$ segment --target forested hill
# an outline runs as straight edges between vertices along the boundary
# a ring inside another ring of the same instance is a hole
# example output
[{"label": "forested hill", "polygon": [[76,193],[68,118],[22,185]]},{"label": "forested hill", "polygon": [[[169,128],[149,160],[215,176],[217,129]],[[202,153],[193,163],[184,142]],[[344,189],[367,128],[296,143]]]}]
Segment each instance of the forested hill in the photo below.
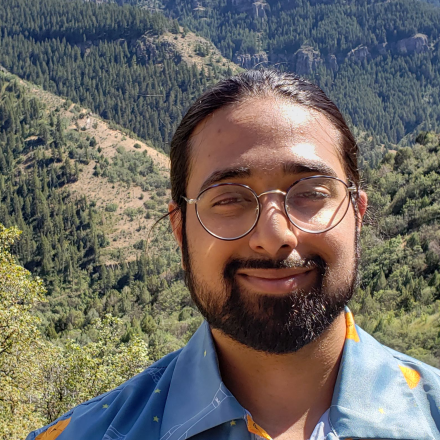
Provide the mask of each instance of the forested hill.
[{"label": "forested hill", "polygon": [[440,367],[440,173],[440,135],[432,132],[421,132],[410,147],[389,152],[376,168],[365,167],[363,174],[363,183],[369,199],[369,205],[362,233],[362,258],[360,264],[361,280],[360,289],[354,299],[352,308],[357,317],[357,323],[387,345]]},{"label": "forested hill", "polygon": [[[254,3],[250,0],[202,0],[191,2],[178,0],[141,2],[142,7],[61,0],[4,0],[0,12],[0,63],[14,73],[91,109],[103,117],[122,125],[165,151],[178,121],[190,103],[206,86],[234,69],[233,61],[245,68],[261,63],[274,64],[312,78],[320,84],[339,105],[359,135],[373,136],[373,143],[363,152],[371,164],[381,159],[381,144],[397,143],[411,133],[440,126],[440,73],[439,50],[440,8],[426,3],[409,0],[316,2],[312,0],[280,1],[268,0]],[[190,31],[196,31],[207,40],[195,36]]]},{"label": "forested hill", "polygon": [[[49,302],[43,306],[41,328],[50,338],[69,337],[86,343],[90,337],[84,329],[94,319],[107,313],[125,318],[126,341],[134,334],[141,333],[148,339],[152,357],[159,357],[180,346],[196,314],[193,308],[184,309],[190,303],[180,275],[180,259],[175,241],[158,227],[152,235],[147,259],[146,248],[147,234],[154,221],[166,211],[169,194],[168,158],[122,132],[112,129],[90,112],[28,84],[22,84],[11,74],[0,72],[0,223],[7,227],[16,226],[23,232],[14,249],[21,264],[44,280]],[[173,324],[173,331],[167,326],[170,319]]]},{"label": "forested hill", "polygon": [[[181,29],[176,21],[167,19],[162,14],[149,12],[140,8],[110,4],[99,5],[82,1],[48,0],[3,0],[0,10],[0,64],[10,71],[48,90],[89,108],[103,117],[126,127],[158,148],[167,151],[171,135],[185,110],[196,96],[222,73],[231,73],[234,66],[222,58],[211,44]],[[211,57],[205,57],[202,48],[210,50]]]},{"label": "forested hill", "polygon": [[440,8],[427,3],[411,0],[384,1],[380,0],[340,0],[323,2],[312,0],[264,0],[257,2],[250,0],[200,0],[193,2],[182,0],[163,0],[163,9],[166,14],[179,20],[182,24],[212,40],[225,56],[242,66],[248,68],[260,63],[279,66],[310,77],[320,84],[338,104],[355,126],[395,143],[417,127],[419,131],[426,125],[439,126],[440,120],[439,90],[440,86]]}]

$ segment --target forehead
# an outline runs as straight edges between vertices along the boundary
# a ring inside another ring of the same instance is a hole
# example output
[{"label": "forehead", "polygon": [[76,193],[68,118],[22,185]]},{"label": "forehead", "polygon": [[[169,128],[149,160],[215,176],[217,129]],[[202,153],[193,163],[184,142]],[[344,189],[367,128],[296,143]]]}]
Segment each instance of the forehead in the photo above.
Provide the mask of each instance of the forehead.
[{"label": "forehead", "polygon": [[233,168],[243,168],[249,170],[248,177],[263,180],[270,185],[275,185],[282,175],[286,173],[286,164],[298,164],[297,168],[290,166],[289,169],[307,169],[311,164],[322,165],[319,169],[329,169],[336,176],[344,179],[345,175],[339,150],[339,133],[329,121],[320,113],[299,105],[292,104],[283,99],[265,98],[247,100],[240,104],[219,109],[199,124],[194,131],[191,140],[190,174],[188,184],[188,194],[199,191],[206,180],[214,173]]}]

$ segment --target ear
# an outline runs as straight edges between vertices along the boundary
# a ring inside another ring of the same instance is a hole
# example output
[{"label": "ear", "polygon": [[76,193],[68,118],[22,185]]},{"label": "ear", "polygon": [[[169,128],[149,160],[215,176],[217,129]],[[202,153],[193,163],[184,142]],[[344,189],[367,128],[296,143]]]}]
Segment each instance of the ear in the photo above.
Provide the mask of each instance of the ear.
[{"label": "ear", "polygon": [[173,234],[180,248],[182,248],[182,229],[181,212],[178,208],[177,202],[171,201],[168,204],[168,209],[169,217]]},{"label": "ear", "polygon": [[367,195],[364,190],[359,190],[359,192],[357,200],[357,211],[359,224],[361,225],[362,223],[363,218],[367,209],[368,203],[368,199]]},{"label": "ear", "polygon": [[[183,240],[181,211],[178,207],[177,203],[173,201],[169,201],[168,208],[170,222],[172,230],[174,237],[178,244],[182,254],[182,246]],[[185,271],[185,267],[182,259],[182,267]]]}]

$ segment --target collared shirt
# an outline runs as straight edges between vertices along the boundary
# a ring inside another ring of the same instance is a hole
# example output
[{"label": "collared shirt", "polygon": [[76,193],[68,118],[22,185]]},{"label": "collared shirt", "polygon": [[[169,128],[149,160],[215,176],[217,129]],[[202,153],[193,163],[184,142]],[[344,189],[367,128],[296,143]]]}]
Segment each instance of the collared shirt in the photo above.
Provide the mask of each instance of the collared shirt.
[{"label": "collared shirt", "polygon": [[[238,402],[222,382],[209,325],[205,321],[184,348],[166,356],[138,375],[111,391],[76,407],[50,425],[29,434],[27,440],[149,440],[254,440],[256,435],[266,439],[270,439],[267,433],[253,421],[251,416]],[[325,435],[325,440],[350,439],[382,439],[427,440],[440,439],[440,371],[412,358],[385,347],[355,325],[352,314],[346,310],[347,331],[341,363],[328,416],[330,429]]]}]

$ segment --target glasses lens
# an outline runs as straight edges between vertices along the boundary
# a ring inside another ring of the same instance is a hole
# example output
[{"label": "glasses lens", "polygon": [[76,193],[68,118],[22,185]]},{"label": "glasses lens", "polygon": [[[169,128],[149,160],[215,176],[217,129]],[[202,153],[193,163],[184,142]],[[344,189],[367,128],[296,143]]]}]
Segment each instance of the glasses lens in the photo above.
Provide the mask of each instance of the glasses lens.
[{"label": "glasses lens", "polygon": [[216,236],[226,239],[230,239],[237,238],[247,233],[254,225],[258,216],[258,201],[253,192],[243,186],[237,185],[229,184],[208,188],[200,197],[197,204],[197,211],[200,221],[207,230]]},{"label": "glasses lens", "polygon": [[348,208],[349,200],[347,188],[345,184],[337,179],[317,177],[300,181],[289,190],[286,199],[286,208],[291,221],[300,228],[307,231],[318,232],[326,230],[338,224],[343,218]]}]

